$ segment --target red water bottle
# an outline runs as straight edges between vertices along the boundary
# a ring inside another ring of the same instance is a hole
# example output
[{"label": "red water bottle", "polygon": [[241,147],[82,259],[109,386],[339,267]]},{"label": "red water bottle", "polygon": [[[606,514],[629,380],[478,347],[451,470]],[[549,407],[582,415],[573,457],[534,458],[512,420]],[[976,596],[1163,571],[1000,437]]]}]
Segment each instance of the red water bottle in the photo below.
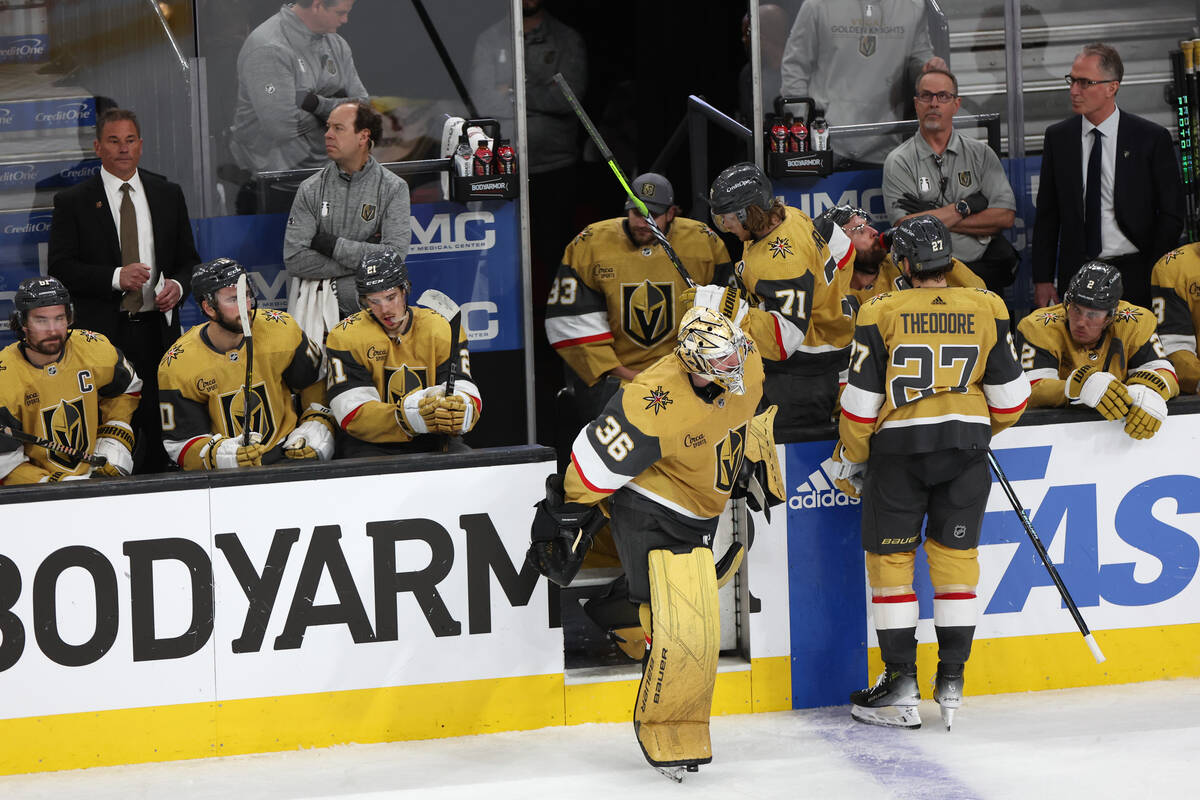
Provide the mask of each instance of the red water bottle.
[{"label": "red water bottle", "polygon": [[797,119],[791,124],[789,139],[789,151],[802,153],[809,151],[808,133],[808,128],[802,120]]},{"label": "red water bottle", "polygon": [[788,132],[788,128],[781,122],[777,122],[772,125],[770,133],[771,139],[771,151],[779,153],[786,152],[787,148]]},{"label": "red water bottle", "polygon": [[486,141],[481,143],[474,153],[473,168],[473,174],[476,176],[490,176],[494,174],[493,153],[488,147]]},{"label": "red water bottle", "polygon": [[514,174],[516,171],[515,167],[516,155],[514,150],[510,144],[505,140],[498,145],[495,155],[498,163],[498,168],[499,174]]}]

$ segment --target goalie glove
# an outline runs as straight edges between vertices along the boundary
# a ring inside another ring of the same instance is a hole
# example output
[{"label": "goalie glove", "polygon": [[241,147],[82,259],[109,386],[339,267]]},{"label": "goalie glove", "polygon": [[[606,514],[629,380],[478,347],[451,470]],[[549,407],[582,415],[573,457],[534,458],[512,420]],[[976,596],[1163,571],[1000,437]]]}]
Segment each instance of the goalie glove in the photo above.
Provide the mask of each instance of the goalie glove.
[{"label": "goalie glove", "polygon": [[262,439],[261,434],[255,431],[250,434],[251,445],[242,445],[242,436],[234,438],[224,437],[219,434],[214,435],[200,455],[207,469],[241,468],[261,465],[263,456],[269,449],[261,444]]},{"label": "goalie glove", "polygon": [[1064,386],[1064,392],[1067,399],[1076,404],[1083,404],[1096,409],[1105,419],[1116,420],[1125,418],[1132,404],[1129,390],[1109,372],[1099,371],[1092,365],[1084,365],[1074,370],[1068,377]]},{"label": "goalie glove", "polygon": [[116,477],[129,475],[132,471],[132,452],[134,445],[134,435],[130,427],[121,423],[108,423],[97,428],[97,439],[93,455],[105,458],[107,463],[93,470],[93,475],[100,477]]},{"label": "goalie glove", "polygon": [[332,456],[334,445],[334,435],[328,424],[319,419],[309,419],[296,427],[286,438],[283,445],[283,455],[289,460],[313,460],[328,461]]},{"label": "goalie glove", "polygon": [[867,465],[863,462],[852,462],[847,460],[843,443],[840,439],[836,445],[832,456],[833,467],[829,474],[834,480],[834,485],[852,499],[860,499]]},{"label": "goalie glove", "polygon": [[1131,400],[1131,407],[1126,419],[1124,432],[1134,439],[1147,439],[1152,437],[1160,428],[1168,413],[1165,399],[1156,389],[1144,383],[1133,383],[1127,387]]},{"label": "goalie glove", "polygon": [[680,295],[680,306],[685,310],[693,306],[713,309],[733,321],[735,325],[740,325],[748,312],[749,306],[746,293],[737,288],[713,285],[687,287]]},{"label": "goalie glove", "polygon": [[565,502],[561,475],[553,474],[546,479],[546,497],[535,505],[535,514],[531,527],[531,543],[525,559],[541,574],[561,587],[569,585],[579,570],[596,531],[605,525],[607,520],[596,507],[578,503]]}]

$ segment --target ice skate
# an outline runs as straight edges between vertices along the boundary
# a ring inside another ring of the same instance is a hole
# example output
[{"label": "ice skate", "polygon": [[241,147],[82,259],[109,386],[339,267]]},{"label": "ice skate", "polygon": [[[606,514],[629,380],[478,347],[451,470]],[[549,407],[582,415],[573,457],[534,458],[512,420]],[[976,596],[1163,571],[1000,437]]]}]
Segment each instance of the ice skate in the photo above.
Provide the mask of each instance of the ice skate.
[{"label": "ice skate", "polygon": [[947,731],[951,730],[954,715],[957,709],[961,706],[964,682],[962,665],[955,665],[939,664],[935,681],[934,696],[935,701],[939,704],[942,720],[946,727]]},{"label": "ice skate", "polygon": [[657,766],[654,768],[663,775],[669,778],[676,783],[682,783],[685,776],[689,773],[697,773],[700,767],[694,763],[684,766],[661,767]]},{"label": "ice skate", "polygon": [[872,688],[851,693],[851,716],[860,722],[888,727],[895,727],[915,729],[921,726],[918,705],[921,696],[917,683],[915,665],[897,664],[888,664]]}]

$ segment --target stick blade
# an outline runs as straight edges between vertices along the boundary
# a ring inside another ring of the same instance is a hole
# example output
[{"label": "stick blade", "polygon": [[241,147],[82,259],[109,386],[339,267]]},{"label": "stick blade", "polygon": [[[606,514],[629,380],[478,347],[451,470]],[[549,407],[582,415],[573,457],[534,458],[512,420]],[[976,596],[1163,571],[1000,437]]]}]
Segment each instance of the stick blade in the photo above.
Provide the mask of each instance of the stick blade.
[{"label": "stick blade", "polygon": [[246,273],[244,272],[238,276],[236,287],[236,296],[243,333],[248,339],[251,335],[250,315],[247,310],[248,290],[248,281]]},{"label": "stick blade", "polygon": [[434,311],[444,318],[449,321],[460,313],[460,307],[448,296],[437,289],[426,289],[417,300],[418,304]]}]

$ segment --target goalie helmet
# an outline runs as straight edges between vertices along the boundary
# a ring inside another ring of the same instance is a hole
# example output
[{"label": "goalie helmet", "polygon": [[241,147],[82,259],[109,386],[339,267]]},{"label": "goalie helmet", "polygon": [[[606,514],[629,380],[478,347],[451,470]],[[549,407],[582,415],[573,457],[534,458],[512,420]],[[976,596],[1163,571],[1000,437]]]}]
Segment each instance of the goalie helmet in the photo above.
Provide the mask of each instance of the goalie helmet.
[{"label": "goalie helmet", "polygon": [[817,221],[823,220],[827,220],[833,224],[840,227],[849,223],[854,216],[858,216],[870,223],[872,219],[869,213],[863,209],[846,204],[842,204],[827,209],[817,217]]},{"label": "goalie helmet", "polygon": [[69,292],[57,278],[51,277],[27,278],[20,283],[13,297],[14,309],[10,319],[10,328],[19,335],[26,324],[30,309],[63,305],[66,311],[69,325],[73,322],[73,308]]},{"label": "goalie helmet", "polygon": [[1102,261],[1091,261],[1082,265],[1072,278],[1063,298],[1065,304],[1083,306],[1112,313],[1117,308],[1123,293],[1123,284],[1121,275],[1117,268]]},{"label": "goalie helmet", "polygon": [[412,289],[407,268],[400,254],[393,249],[387,248],[382,250],[369,253],[362,258],[357,271],[355,281],[356,291],[362,304],[362,298],[370,294],[398,287],[407,295]]},{"label": "goalie helmet", "polygon": [[222,257],[195,265],[193,270],[191,288],[197,302],[208,301],[211,306],[216,307],[215,294],[219,289],[236,285],[239,277],[245,274],[245,268],[238,262],[230,258]]},{"label": "goalie helmet", "polygon": [[759,206],[764,212],[770,210],[774,202],[772,185],[766,175],[756,164],[743,162],[731,166],[722,171],[711,185],[709,197],[710,211],[714,222],[719,229],[724,230],[721,220],[722,215],[733,213],[741,224],[746,225],[746,209],[751,206]]},{"label": "goalie helmet", "polygon": [[895,229],[891,246],[891,254],[896,267],[901,268],[902,259],[908,259],[910,274],[915,277],[944,271],[950,267],[952,250],[949,232],[945,225],[935,217],[926,215],[912,218],[904,221]]},{"label": "goalie helmet", "polygon": [[744,332],[729,319],[715,310],[705,307],[694,307],[686,311],[681,321],[675,353],[688,372],[713,382],[734,394],[744,394],[743,373],[745,358],[749,350],[749,344]]}]

